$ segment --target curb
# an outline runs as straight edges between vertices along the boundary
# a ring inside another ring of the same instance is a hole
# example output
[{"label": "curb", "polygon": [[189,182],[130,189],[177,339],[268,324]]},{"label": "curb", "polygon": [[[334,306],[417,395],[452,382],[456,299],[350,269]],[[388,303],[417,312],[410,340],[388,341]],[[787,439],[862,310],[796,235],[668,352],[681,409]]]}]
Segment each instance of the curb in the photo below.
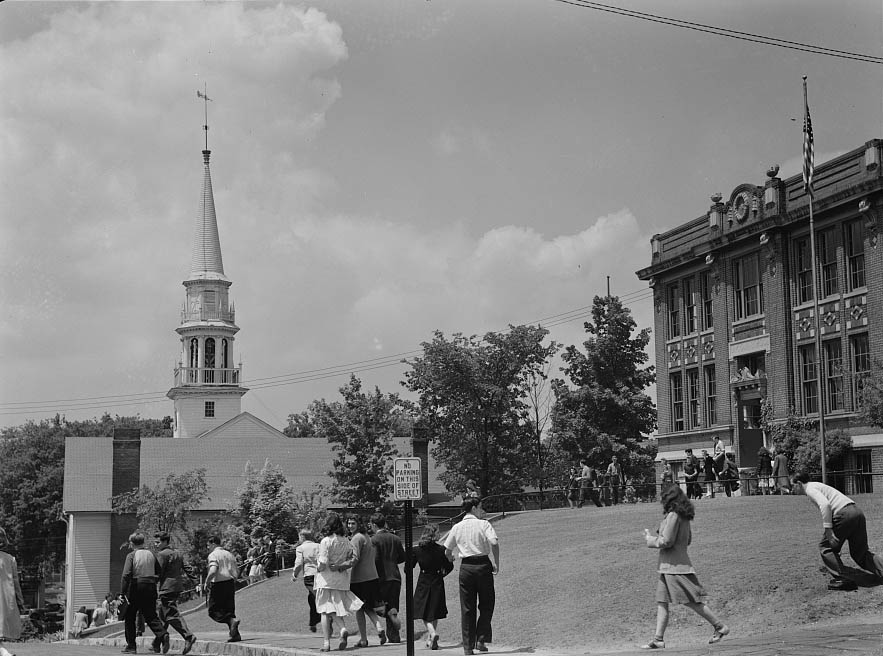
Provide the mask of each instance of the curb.
[{"label": "curb", "polygon": [[[197,638],[191,653],[195,656],[207,655],[212,656],[315,656],[318,650],[310,649],[277,647],[265,645],[222,642]],[[71,640],[67,643],[91,646],[103,646],[125,648],[127,643],[124,638],[109,638]],[[148,637],[140,637],[135,640],[138,647],[138,653],[145,653],[149,654],[153,639]],[[170,647],[169,654],[175,653],[180,654],[185,644],[183,638],[177,637],[170,637]]]}]

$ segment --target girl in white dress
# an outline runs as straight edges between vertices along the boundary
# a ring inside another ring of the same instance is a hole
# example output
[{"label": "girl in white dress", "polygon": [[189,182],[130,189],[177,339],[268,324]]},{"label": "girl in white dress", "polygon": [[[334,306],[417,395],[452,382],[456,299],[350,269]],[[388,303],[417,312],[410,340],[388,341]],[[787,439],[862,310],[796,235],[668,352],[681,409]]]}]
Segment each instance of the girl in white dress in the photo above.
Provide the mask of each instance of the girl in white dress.
[{"label": "girl in white dress", "polygon": [[[351,569],[355,561],[352,545],[345,535],[344,525],[338,514],[331,512],[326,519],[323,529],[324,536],[320,543],[317,560],[317,571],[314,587],[316,598],[316,609],[320,613],[324,639],[322,652],[330,651],[330,644],[333,631],[333,622],[335,617],[342,618],[360,609],[363,603],[350,590]],[[348,632],[341,619],[340,640],[338,646],[339,651],[347,647]]]}]

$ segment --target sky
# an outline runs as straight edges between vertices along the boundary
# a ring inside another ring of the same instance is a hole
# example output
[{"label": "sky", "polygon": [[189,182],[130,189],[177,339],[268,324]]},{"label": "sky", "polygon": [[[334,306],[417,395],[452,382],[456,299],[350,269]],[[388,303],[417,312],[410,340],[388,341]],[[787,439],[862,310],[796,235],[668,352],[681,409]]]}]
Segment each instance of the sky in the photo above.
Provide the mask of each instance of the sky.
[{"label": "sky", "polygon": [[[0,2],[0,322],[0,428],[61,415],[73,420],[112,415],[158,418],[174,413],[167,393],[180,352],[177,334],[203,173],[204,105],[195,92],[207,89],[212,180],[224,263],[240,329],[233,351],[249,390],[241,407],[278,428],[316,399],[336,400],[351,372],[369,389],[403,393],[404,356],[415,356],[436,331],[470,335],[503,330],[510,324],[543,323],[562,344],[582,344],[593,298],[610,292],[624,299],[639,327],[653,327],[652,298],[634,272],[650,264],[650,237],[705,214],[716,191],[727,195],[741,183],[763,184],[768,166],[781,164],[781,178],[800,173],[804,75],[808,76],[817,164],[883,135],[883,66],[681,29],[554,0],[318,0],[314,2]],[[883,19],[879,0],[855,0],[846,6],[821,0],[629,0],[616,6],[707,25],[875,56],[883,54]]]}]

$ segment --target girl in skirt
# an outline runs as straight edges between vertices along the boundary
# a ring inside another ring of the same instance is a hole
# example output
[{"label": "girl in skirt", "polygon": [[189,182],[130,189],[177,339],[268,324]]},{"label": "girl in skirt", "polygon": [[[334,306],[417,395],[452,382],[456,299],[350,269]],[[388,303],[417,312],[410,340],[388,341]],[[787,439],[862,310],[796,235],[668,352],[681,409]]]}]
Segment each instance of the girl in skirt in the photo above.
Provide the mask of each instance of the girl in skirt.
[{"label": "girl in skirt", "polygon": [[[345,535],[343,523],[338,514],[331,512],[327,516],[323,529],[324,536],[320,543],[317,558],[317,573],[314,580],[317,612],[321,613],[321,621],[324,637],[323,648],[319,651],[328,652],[333,631],[333,622],[335,617],[342,618],[362,607],[362,601],[350,591],[351,569],[355,561],[354,553],[352,545]],[[347,647],[348,632],[341,619],[340,639],[338,649],[343,650]]]},{"label": "girl in skirt", "polygon": [[647,547],[659,549],[658,570],[659,576],[656,590],[657,612],[656,634],[653,639],[641,648],[648,649],[665,648],[664,635],[668,622],[670,603],[682,603],[709,622],[715,628],[709,644],[718,643],[731,629],[718,619],[705,603],[707,595],[699,582],[687,552],[687,548],[691,541],[691,521],[695,514],[693,504],[687,498],[680,486],[671,486],[663,491],[660,498],[665,516],[655,536],[646,528],[644,532]]}]

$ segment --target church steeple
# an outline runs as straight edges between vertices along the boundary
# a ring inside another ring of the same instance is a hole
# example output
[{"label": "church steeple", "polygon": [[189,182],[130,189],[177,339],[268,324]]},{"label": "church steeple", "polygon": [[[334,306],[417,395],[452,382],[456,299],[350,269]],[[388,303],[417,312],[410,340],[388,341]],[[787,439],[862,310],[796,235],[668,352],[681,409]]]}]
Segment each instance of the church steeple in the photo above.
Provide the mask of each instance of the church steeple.
[{"label": "church steeple", "polygon": [[198,214],[196,218],[193,247],[191,261],[191,278],[221,279],[225,280],[222,256],[213,196],[211,176],[209,163],[211,151],[203,149],[204,167],[203,182]]},{"label": "church steeple", "polygon": [[224,270],[209,167],[210,151],[206,149],[203,153],[204,171],[202,190],[195,225],[189,278],[183,282],[186,294],[180,325],[176,330],[180,337],[181,357],[174,374],[174,386],[167,395],[175,404],[175,437],[196,437],[229,420],[241,413],[241,398],[248,390],[241,386],[241,366],[235,366],[233,346],[238,327],[235,323],[235,310],[229,298],[229,288],[232,284],[225,275]]}]

